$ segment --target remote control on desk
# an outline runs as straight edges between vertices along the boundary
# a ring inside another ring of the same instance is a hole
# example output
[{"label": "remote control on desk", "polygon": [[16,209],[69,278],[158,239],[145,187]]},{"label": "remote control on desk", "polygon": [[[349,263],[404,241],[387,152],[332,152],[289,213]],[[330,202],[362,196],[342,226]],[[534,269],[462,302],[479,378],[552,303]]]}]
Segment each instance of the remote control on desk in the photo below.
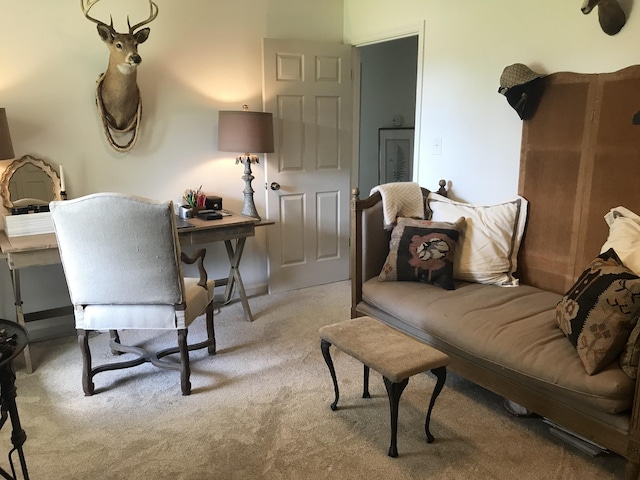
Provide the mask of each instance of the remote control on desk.
[{"label": "remote control on desk", "polygon": [[220,212],[215,210],[209,209],[204,209],[206,210],[201,210],[197,212],[198,218],[199,218],[203,220],[212,220],[221,219],[223,216]]}]

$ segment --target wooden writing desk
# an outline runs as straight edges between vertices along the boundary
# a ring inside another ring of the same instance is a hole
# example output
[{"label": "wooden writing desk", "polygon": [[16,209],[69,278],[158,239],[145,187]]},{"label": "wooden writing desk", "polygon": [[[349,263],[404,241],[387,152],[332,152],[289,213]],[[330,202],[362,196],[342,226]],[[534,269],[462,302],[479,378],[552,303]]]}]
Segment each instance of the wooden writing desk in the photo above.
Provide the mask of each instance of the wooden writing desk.
[{"label": "wooden writing desk", "polygon": [[[181,247],[224,241],[230,265],[228,277],[215,280],[216,286],[226,286],[224,300],[225,304],[230,302],[234,286],[237,286],[238,292],[243,308],[245,321],[253,321],[252,315],[239,269],[246,238],[255,235],[255,227],[273,224],[274,222],[258,221],[254,218],[234,214],[218,220],[205,221],[196,218],[187,220],[191,226],[177,229]],[[14,237],[8,238],[4,231],[0,231],[0,248],[10,270],[14,294],[17,322],[24,326],[25,322],[73,314],[73,306],[68,306],[24,314],[22,303],[20,276],[20,269],[35,266],[41,266],[61,263],[55,233]],[[32,364],[28,346],[24,350],[27,373],[32,373]]]}]

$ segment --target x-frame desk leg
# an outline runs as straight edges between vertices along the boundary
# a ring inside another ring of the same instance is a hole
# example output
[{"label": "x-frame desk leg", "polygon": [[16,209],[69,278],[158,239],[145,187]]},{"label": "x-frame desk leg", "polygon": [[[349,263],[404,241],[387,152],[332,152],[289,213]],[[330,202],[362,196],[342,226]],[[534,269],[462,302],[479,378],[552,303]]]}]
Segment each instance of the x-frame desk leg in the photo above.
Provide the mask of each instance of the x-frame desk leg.
[{"label": "x-frame desk leg", "polygon": [[231,240],[226,240],[224,241],[230,264],[230,268],[226,287],[224,300],[225,304],[230,302],[233,291],[233,287],[237,285],[239,296],[243,306],[244,318],[247,321],[252,322],[253,318],[240,272],[239,266],[245,244],[246,238],[243,237],[236,240],[235,251]]}]

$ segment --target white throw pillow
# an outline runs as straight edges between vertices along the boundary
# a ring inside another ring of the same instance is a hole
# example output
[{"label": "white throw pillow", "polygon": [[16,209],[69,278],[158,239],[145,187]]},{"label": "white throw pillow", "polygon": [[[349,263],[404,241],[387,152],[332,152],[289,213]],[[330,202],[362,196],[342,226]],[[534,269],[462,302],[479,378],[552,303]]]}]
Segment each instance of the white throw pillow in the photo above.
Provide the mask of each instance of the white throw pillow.
[{"label": "white throw pillow", "polygon": [[454,278],[466,281],[504,286],[518,286],[519,280],[513,276],[517,268],[517,257],[526,223],[528,202],[524,198],[519,196],[510,201],[494,205],[483,206],[457,202],[432,192],[428,198],[428,204],[433,213],[432,221],[440,221],[454,222],[460,217],[465,217],[466,223],[461,233],[454,263]]},{"label": "white throw pillow", "polygon": [[605,220],[609,226],[609,233],[608,238],[601,249],[601,253],[613,248],[620,259],[625,266],[636,274],[640,276],[640,216],[624,207],[620,206],[612,209],[604,216]]}]

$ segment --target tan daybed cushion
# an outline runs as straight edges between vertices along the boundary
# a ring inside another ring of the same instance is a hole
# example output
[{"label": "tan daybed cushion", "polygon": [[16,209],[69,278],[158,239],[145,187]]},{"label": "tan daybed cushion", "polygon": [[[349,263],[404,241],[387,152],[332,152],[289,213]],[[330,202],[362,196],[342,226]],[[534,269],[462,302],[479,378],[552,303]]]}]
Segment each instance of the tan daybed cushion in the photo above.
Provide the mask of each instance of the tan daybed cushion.
[{"label": "tan daybed cushion", "polygon": [[444,290],[436,286],[410,282],[381,282],[375,277],[363,284],[363,300],[418,329],[474,356],[548,384],[559,395],[564,396],[569,404],[584,405],[605,413],[616,413],[628,410],[631,406],[635,383],[613,362],[597,375],[588,375],[574,348],[557,326],[555,319],[555,307],[562,296],[526,285],[510,288],[475,283],[457,282],[455,290]]}]

